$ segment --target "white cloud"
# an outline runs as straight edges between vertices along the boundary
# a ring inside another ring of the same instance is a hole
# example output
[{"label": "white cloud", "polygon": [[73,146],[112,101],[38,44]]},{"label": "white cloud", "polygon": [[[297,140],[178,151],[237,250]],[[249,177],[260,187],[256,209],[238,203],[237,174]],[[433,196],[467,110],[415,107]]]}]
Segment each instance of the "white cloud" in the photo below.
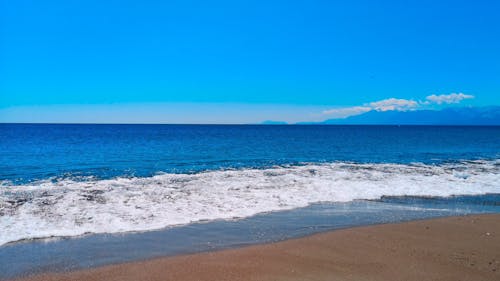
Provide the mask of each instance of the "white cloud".
[{"label": "white cloud", "polygon": [[342,118],[355,115],[358,115],[372,110],[372,108],[371,107],[363,106],[356,106],[352,107],[336,108],[332,109],[323,111],[323,114],[328,115],[335,118]]},{"label": "white cloud", "polygon": [[474,98],[474,96],[461,93],[452,93],[447,95],[445,94],[440,95],[436,95],[434,94],[426,97],[426,100],[433,103],[440,104],[447,104],[458,103],[463,100],[466,99],[470,99]]},{"label": "white cloud", "polygon": [[387,99],[375,102],[372,102],[368,104],[373,110],[382,111],[405,111],[413,109],[419,106],[419,105],[416,101],[412,100],[400,99],[394,98],[390,98],[388,99]]},{"label": "white cloud", "polygon": [[395,110],[400,111],[405,111],[413,109],[419,106],[419,103],[413,100],[400,99],[392,98],[382,100],[365,104],[362,106],[345,107],[341,108],[337,108],[326,110],[322,112],[324,115],[328,115],[333,118],[343,118],[360,114],[374,110],[379,111],[391,111]]},{"label": "white cloud", "polygon": [[335,118],[345,118],[351,116],[357,115],[374,110],[377,111],[405,111],[414,110],[432,104],[449,104],[458,103],[465,99],[471,99],[475,96],[461,93],[453,93],[446,95],[433,95],[427,96],[425,101],[418,101],[405,99],[391,98],[373,102],[367,103],[361,106],[356,106],[339,108],[335,108],[323,111],[322,114]]}]

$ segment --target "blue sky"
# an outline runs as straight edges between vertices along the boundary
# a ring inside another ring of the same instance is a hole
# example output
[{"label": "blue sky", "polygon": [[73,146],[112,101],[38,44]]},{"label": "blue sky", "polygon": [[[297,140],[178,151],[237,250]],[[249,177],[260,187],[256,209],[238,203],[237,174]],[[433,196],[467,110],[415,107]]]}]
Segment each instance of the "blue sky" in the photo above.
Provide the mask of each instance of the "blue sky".
[{"label": "blue sky", "polygon": [[[268,119],[290,121],[313,121],[371,110],[410,110],[451,106],[500,105],[500,2],[496,1],[93,1],[41,1],[3,0],[0,5],[0,122],[33,122],[238,123],[257,122]],[[441,96],[437,100],[427,99],[432,95]],[[376,107],[375,103],[382,103],[386,107]]]}]

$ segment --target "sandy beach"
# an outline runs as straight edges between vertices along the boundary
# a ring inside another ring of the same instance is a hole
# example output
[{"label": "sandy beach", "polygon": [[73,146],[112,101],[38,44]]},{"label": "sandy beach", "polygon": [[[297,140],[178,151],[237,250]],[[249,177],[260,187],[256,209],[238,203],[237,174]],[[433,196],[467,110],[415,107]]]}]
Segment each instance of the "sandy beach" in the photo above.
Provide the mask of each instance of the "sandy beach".
[{"label": "sandy beach", "polygon": [[213,252],[171,257],[107,266],[72,272],[45,274],[18,280],[206,280],[475,280],[500,280],[500,214],[432,219],[402,223],[361,227],[329,232],[281,242]]}]

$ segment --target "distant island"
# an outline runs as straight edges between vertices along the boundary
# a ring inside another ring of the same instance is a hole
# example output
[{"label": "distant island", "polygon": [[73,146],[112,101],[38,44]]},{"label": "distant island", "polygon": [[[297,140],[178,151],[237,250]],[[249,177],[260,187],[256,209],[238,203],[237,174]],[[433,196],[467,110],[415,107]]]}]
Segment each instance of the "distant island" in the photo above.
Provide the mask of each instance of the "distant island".
[{"label": "distant island", "polygon": [[[303,125],[323,125],[327,124],[336,125],[500,125],[500,106],[490,106],[486,107],[473,107],[447,108],[440,110],[424,110],[402,111],[378,111],[374,110],[358,115],[343,118],[329,119],[319,122],[299,122],[294,124]],[[287,124],[286,122],[270,121],[266,121],[261,124]]]}]

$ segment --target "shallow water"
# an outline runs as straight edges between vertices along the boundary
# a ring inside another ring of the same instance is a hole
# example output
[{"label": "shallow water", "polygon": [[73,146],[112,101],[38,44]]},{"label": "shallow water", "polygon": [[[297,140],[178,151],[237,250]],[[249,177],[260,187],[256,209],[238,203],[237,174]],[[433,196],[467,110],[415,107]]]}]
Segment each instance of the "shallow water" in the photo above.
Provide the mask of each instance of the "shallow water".
[{"label": "shallow water", "polygon": [[316,202],[346,202],[362,199],[378,199],[384,196],[430,196],[471,195],[491,193],[500,193],[500,167],[496,161],[481,160],[438,165],[373,163],[359,164],[342,162],[285,166],[262,169],[248,169],[208,171],[191,174],[161,174],[151,177],[75,180],[71,179],[39,181],[22,184],[0,187],[0,228],[9,230],[0,234],[0,244],[25,239],[59,236],[75,236],[87,233],[110,233],[132,231],[143,231],[206,220],[242,218],[265,212],[284,210],[305,207]]},{"label": "shallow water", "polygon": [[77,237],[17,242],[0,247],[0,279],[48,271],[63,271],[171,255],[200,252],[282,240],[330,230],[363,225],[397,222],[434,217],[486,213],[500,213],[500,193],[477,196],[463,196],[443,198],[415,197],[386,197],[380,200],[314,204],[304,208],[261,214],[239,220],[220,220],[191,224],[154,231],[116,234],[96,234]]}]

